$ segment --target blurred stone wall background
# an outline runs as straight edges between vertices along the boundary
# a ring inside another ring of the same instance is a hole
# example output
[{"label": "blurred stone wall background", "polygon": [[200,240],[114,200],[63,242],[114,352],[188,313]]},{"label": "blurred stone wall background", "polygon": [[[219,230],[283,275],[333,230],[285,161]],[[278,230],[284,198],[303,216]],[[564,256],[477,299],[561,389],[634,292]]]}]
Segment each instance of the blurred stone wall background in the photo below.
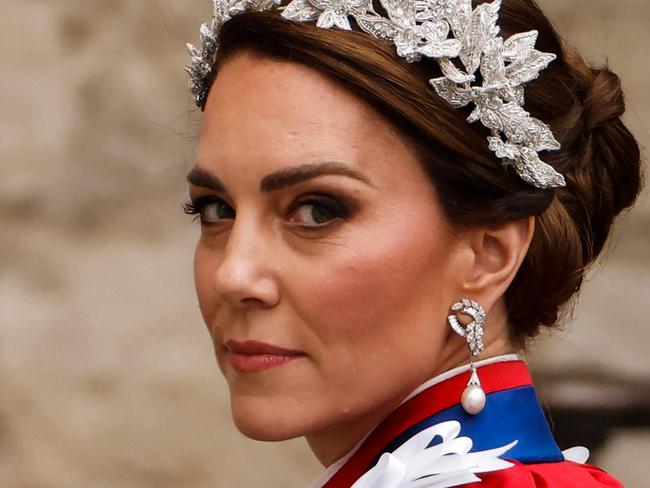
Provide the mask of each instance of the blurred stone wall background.
[{"label": "blurred stone wall background", "polygon": [[[8,488],[133,487],[303,487],[321,470],[301,440],[274,445],[248,441],[232,427],[225,383],[219,375],[194,296],[190,262],[198,229],[179,209],[185,195],[184,175],[192,162],[192,149],[200,119],[186,91],[184,42],[198,39],[198,25],[210,17],[209,1],[169,0],[58,0],[3,0],[0,6],[0,440],[0,486]],[[611,251],[585,285],[576,320],[567,330],[540,342],[530,360],[539,369],[559,370],[575,366],[609,369],[628,376],[649,379],[648,285],[650,281],[650,205],[646,193],[639,205],[618,226]],[[629,108],[626,120],[645,146],[649,143],[648,46],[650,39],[650,4],[645,0],[541,0],[542,5],[567,39],[581,48],[595,64],[607,60],[624,81]],[[631,487],[645,486],[650,433],[618,431],[599,462]]]}]

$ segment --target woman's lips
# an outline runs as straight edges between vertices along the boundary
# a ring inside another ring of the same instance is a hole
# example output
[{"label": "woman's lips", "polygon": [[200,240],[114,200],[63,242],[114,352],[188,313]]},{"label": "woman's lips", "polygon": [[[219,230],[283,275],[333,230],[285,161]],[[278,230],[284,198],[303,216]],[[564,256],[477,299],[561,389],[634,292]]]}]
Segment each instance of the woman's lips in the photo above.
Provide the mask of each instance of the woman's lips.
[{"label": "woman's lips", "polygon": [[299,351],[282,348],[254,340],[240,342],[233,340],[227,340],[224,345],[225,345],[230,363],[235,369],[241,372],[254,372],[267,369],[281,365],[305,355],[305,354]]}]

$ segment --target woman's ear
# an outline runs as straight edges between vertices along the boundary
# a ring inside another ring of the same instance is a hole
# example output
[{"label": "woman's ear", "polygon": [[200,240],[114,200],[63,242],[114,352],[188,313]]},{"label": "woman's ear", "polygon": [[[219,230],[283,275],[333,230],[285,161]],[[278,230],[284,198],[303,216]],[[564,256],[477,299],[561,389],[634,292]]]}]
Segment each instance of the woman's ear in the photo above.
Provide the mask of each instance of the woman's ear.
[{"label": "woman's ear", "polygon": [[487,308],[491,308],[498,299],[503,295],[515,276],[526,254],[533,236],[535,225],[535,216],[531,216],[494,227],[476,227],[462,231],[462,238],[471,251],[472,255],[471,265],[467,268],[461,284],[462,290],[465,296],[473,297]]}]

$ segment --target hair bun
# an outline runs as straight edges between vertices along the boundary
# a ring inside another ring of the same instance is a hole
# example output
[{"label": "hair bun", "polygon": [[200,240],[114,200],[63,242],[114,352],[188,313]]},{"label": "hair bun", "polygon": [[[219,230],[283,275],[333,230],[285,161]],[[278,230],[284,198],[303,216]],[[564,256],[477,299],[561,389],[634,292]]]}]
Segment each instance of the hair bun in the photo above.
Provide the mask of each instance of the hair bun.
[{"label": "hair bun", "polygon": [[603,126],[611,121],[619,118],[625,111],[625,106],[624,97],[619,77],[607,68],[591,70],[594,76],[590,87],[585,98],[583,107],[586,126],[587,130],[593,130]]}]

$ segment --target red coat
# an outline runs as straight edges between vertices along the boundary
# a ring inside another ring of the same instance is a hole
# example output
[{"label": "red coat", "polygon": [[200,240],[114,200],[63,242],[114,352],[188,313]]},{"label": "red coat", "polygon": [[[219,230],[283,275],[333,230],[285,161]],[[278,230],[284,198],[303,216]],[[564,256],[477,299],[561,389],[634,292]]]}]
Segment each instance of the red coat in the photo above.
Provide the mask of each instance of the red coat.
[{"label": "red coat", "polygon": [[517,463],[514,467],[490,473],[478,474],[483,481],[462,485],[465,488],[499,488],[503,487],[530,488],[624,488],[621,483],[598,467],[588,464],[579,464],[568,461],[561,462],[536,464],[525,464]]}]

